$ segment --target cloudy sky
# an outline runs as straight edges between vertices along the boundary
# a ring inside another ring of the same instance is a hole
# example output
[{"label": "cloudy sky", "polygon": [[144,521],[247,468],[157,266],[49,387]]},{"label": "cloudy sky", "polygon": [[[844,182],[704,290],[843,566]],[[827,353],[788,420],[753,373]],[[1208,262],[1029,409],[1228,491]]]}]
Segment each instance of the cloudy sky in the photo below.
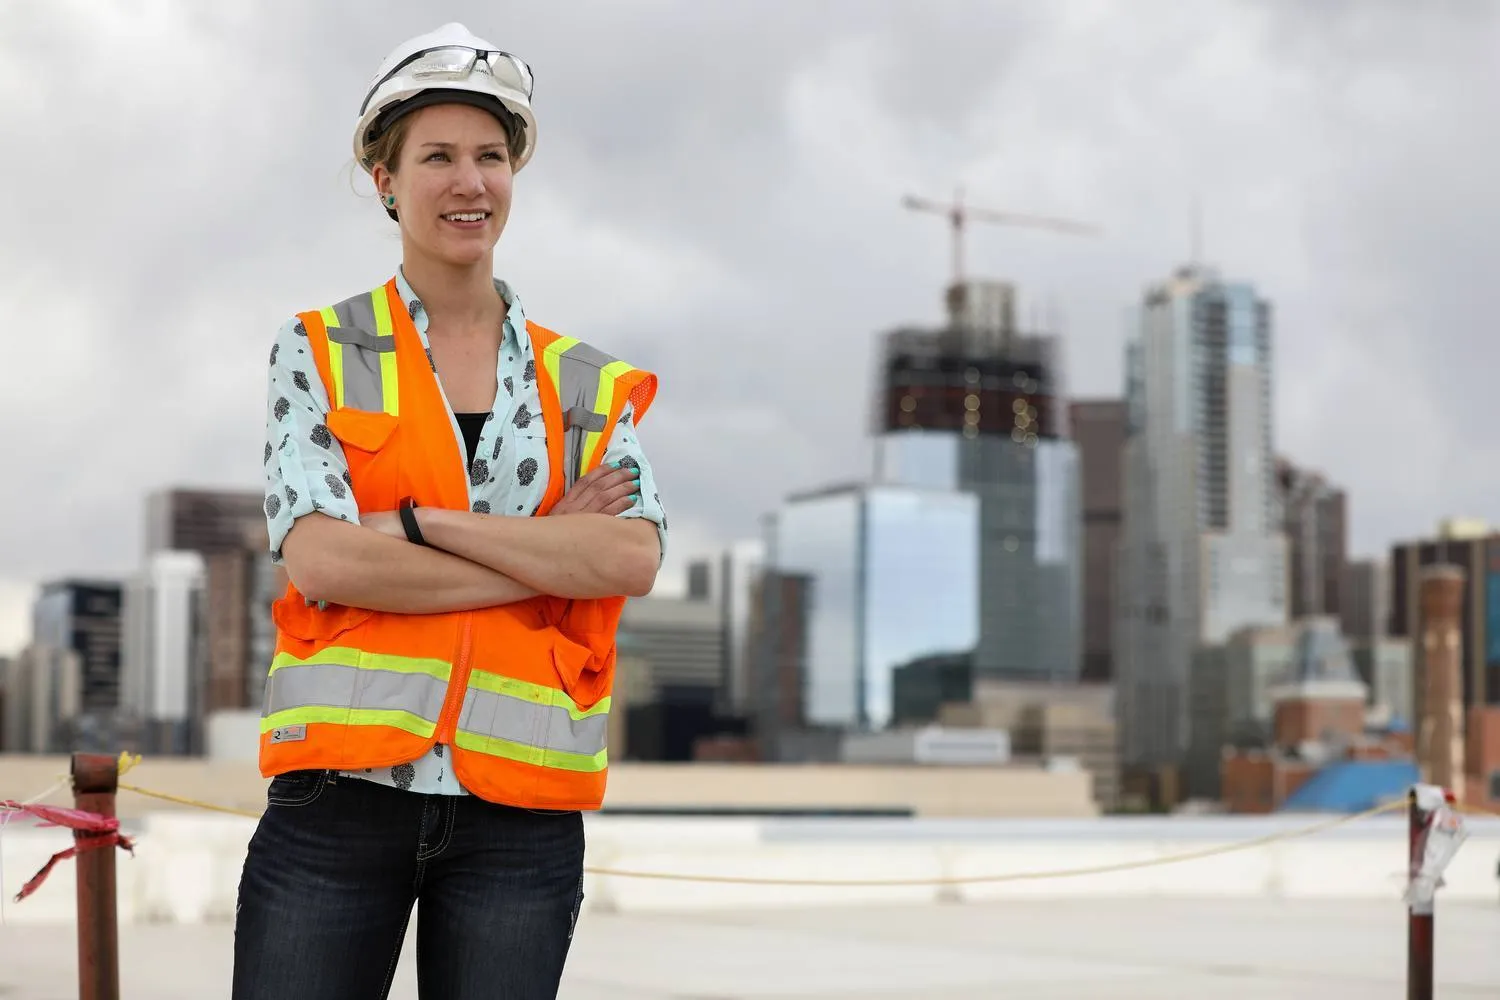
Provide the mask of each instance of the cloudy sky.
[{"label": "cloudy sky", "polygon": [[1191,201],[1203,205],[1206,258],[1275,301],[1277,449],[1349,488],[1354,551],[1372,554],[1454,512],[1500,520],[1500,452],[1490,432],[1494,308],[1500,43],[1495,5],[1473,2],[1222,2],[686,0],[312,4],[279,0],[10,0],[0,41],[0,134],[6,135],[0,289],[11,310],[0,377],[8,487],[0,495],[0,650],[20,640],[30,586],[51,576],[125,574],[141,557],[144,493],[171,484],[257,488],[262,447],[266,354],[281,319],[379,283],[399,262],[398,238],[350,163],[351,120],[375,65],[400,40],[454,18],[534,65],[540,149],[522,176],[496,270],[517,285],[530,316],[659,372],[663,389],[642,433],[672,518],[673,549],[663,587],[675,585],[684,559],[757,530],[757,517],[788,491],[863,473],[870,366],[877,332],[897,323],[936,321],[950,261],[944,222],[901,209],[905,192],[945,198],[961,182],[973,204],[1089,220],[1106,232],[1096,241],[994,226],[975,229],[968,245],[971,272],[1016,280],[1026,300],[1060,314],[1076,394],[1118,395],[1125,314],[1143,290],[1189,254]]}]

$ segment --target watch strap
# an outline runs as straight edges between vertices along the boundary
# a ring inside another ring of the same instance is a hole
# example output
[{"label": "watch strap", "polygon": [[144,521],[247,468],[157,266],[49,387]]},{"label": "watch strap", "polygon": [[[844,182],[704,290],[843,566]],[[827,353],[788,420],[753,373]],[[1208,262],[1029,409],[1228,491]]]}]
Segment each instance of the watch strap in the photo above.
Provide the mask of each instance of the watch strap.
[{"label": "watch strap", "polygon": [[404,530],[409,541],[415,544],[424,546],[427,544],[422,534],[414,512],[418,505],[413,497],[407,496],[400,501],[398,508]]}]

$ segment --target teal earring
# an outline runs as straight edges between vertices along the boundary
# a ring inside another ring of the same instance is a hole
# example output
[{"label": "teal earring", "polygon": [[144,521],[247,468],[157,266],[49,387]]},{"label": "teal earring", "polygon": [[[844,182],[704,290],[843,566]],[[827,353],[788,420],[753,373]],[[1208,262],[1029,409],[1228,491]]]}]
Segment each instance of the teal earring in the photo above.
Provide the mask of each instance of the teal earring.
[{"label": "teal earring", "polygon": [[394,195],[387,195],[383,200],[387,208],[394,208],[396,203],[396,199]]}]

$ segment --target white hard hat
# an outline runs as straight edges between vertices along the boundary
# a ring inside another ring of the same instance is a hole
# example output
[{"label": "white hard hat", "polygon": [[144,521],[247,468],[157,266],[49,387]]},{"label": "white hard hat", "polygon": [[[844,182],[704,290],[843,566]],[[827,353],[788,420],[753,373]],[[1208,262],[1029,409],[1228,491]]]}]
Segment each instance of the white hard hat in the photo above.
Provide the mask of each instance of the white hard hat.
[{"label": "white hard hat", "polygon": [[416,109],[438,103],[463,102],[488,110],[506,125],[508,132],[520,131],[519,148],[513,157],[512,171],[519,171],[529,160],[536,147],[536,124],[531,107],[532,72],[524,61],[473,35],[463,24],[453,22],[402,43],[386,57],[373,78],[358,115],[353,140],[356,160],[368,171],[374,166],[362,160],[365,145],[394,121]]}]

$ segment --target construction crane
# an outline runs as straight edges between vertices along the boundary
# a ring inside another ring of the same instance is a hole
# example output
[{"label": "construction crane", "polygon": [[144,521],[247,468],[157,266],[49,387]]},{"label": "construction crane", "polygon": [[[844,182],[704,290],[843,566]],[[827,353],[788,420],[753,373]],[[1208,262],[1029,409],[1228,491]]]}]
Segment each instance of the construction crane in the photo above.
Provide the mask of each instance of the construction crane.
[{"label": "construction crane", "polygon": [[1006,225],[1015,225],[1046,229],[1071,235],[1090,236],[1099,234],[1100,230],[1094,226],[1070,220],[997,211],[964,205],[964,191],[960,185],[950,205],[911,195],[904,196],[903,206],[909,210],[929,212],[947,217],[952,227],[953,284],[961,283],[964,273],[963,234],[966,223],[971,220]]}]

